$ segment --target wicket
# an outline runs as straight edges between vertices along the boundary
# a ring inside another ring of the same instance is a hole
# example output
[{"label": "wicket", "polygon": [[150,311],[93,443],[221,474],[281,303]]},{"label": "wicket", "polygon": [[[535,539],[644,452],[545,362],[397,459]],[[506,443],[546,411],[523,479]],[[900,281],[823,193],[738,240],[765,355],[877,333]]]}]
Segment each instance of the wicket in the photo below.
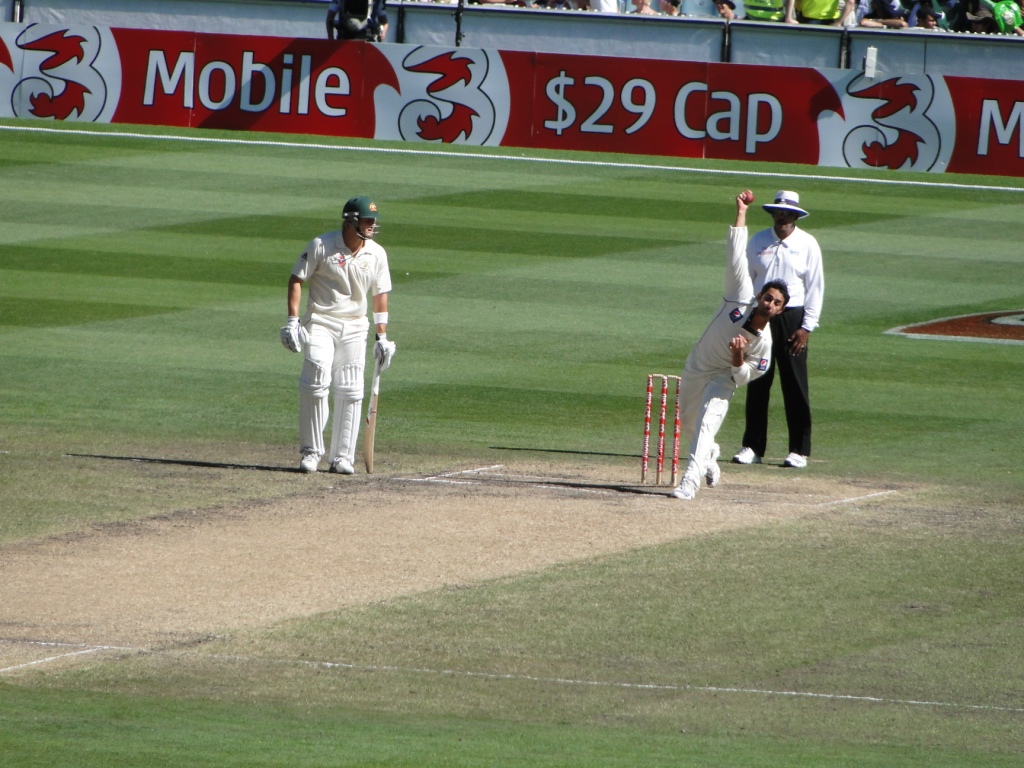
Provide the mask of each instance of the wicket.
[{"label": "wicket", "polygon": [[641,485],[647,482],[654,383],[655,378],[661,379],[660,415],[659,417],[655,484],[661,485],[665,455],[665,433],[669,385],[670,380],[675,381],[675,405],[671,484],[676,485],[678,481],[680,441],[681,426],[680,421],[681,394],[680,385],[681,377],[662,374],[648,374],[647,381],[646,402],[642,450]]}]

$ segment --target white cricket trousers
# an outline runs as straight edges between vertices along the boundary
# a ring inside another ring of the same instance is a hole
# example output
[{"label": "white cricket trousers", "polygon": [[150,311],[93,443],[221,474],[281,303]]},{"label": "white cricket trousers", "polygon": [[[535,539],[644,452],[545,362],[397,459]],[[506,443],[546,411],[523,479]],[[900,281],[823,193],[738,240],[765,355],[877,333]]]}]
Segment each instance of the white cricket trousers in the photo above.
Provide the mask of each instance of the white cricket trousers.
[{"label": "white cricket trousers", "polygon": [[365,317],[344,321],[336,321],[330,326],[310,321],[306,327],[309,337],[299,384],[299,401],[300,453],[314,452],[320,458],[325,452],[323,436],[330,414],[328,395],[334,394],[334,419],[329,459],[331,463],[340,458],[354,464],[359,419],[364,392],[364,372],[369,320]]},{"label": "white cricket trousers", "polygon": [[717,446],[716,437],[727,413],[731,399],[737,389],[731,373],[696,374],[683,370],[681,381],[682,393],[680,415],[682,437],[690,434],[689,456],[683,479],[689,479],[699,488]]}]

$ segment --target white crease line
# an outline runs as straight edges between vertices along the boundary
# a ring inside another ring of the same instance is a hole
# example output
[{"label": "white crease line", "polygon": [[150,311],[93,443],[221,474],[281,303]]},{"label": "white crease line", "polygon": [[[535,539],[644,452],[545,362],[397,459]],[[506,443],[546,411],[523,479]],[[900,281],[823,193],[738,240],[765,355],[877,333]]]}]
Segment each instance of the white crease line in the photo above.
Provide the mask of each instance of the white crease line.
[{"label": "white crease line", "polygon": [[438,483],[451,484],[465,484],[470,485],[481,484],[477,481],[468,481],[450,480],[449,478],[472,474],[476,474],[502,468],[505,465],[492,465],[485,467],[449,472],[425,477],[399,478],[406,481],[413,482]]},{"label": "white crease line", "polygon": [[4,668],[0,668],[0,674],[38,665],[57,661],[64,658],[101,652],[111,650],[119,650],[110,646],[100,646],[49,657],[17,665]]},{"label": "white crease line", "polygon": [[474,474],[496,469],[501,469],[505,465],[492,465],[490,466],[450,472],[429,476],[424,479],[431,480],[438,478],[446,478],[469,474]]},{"label": "white crease line", "polygon": [[499,680],[514,680],[561,685],[619,688],[623,689],[750,694],[768,696],[801,697],[902,705],[927,706],[1024,713],[1024,708],[1003,707],[991,705],[977,705],[918,700],[889,699],[878,697],[794,691],[779,691],[766,689],[708,686],[698,686],[686,684],[643,684],[559,678],[545,678],[535,676],[422,668],[405,668],[394,666],[384,666],[380,667],[331,662],[310,662],[301,663],[329,668],[333,667],[366,671],[392,671],[492,679]]},{"label": "white crease line", "polygon": [[419,482],[441,484],[466,485],[477,485],[482,484],[478,481],[468,481],[452,480],[435,477],[429,477],[427,478],[405,478],[406,481],[411,482]]},{"label": "white crease line", "polygon": [[853,497],[820,503],[812,506],[821,507],[855,502],[876,497],[891,494],[898,493],[901,491],[895,490],[888,490],[869,494],[863,496]]},{"label": "white crease line", "polygon": [[[999,712],[1024,713],[1023,708],[910,699],[891,699],[873,696],[748,688],[675,684],[635,683],[563,678],[548,678],[536,676],[414,667],[408,668],[395,665],[362,665],[353,663],[269,658],[216,654],[203,654],[206,658],[248,663],[259,661],[276,664],[289,664],[330,669],[344,669],[369,672],[396,672],[498,680],[521,681],[558,685],[617,688],[621,689],[710,693],[725,693],[804,698],[911,706],[925,706]],[[141,648],[114,646],[96,646],[79,651],[2,669],[0,673],[24,668],[72,656],[111,650],[161,656],[182,655],[196,651],[164,651]],[[40,645],[63,645],[59,643],[29,642]]]},{"label": "white crease line", "polygon": [[0,642],[16,645],[33,645],[51,647],[86,648],[93,647],[83,643],[78,643],[51,641],[42,641],[14,638],[0,638]]},{"label": "white crease line", "polygon": [[[563,678],[547,678],[538,676],[423,668],[409,668],[391,665],[362,665],[350,663],[283,659],[261,659],[270,663],[293,664],[331,669],[331,668],[370,672],[395,672],[497,680],[522,681],[558,685],[617,688],[621,689],[710,693],[725,693],[804,698],[911,706],[925,706],[1001,712],[1024,713],[1023,708],[908,699],[889,699],[880,697],[796,691],[782,691],[766,689],[692,685],[686,684],[629,683]],[[212,655],[208,657],[248,663],[254,661],[253,657]]]},{"label": "white crease line", "polygon": [[[527,484],[533,488],[570,492],[578,492],[605,495],[615,494],[615,491],[572,487],[568,485],[552,485],[536,482],[542,478],[531,476],[525,476],[511,475],[499,472],[494,472],[488,476],[500,479]],[[404,478],[408,481],[415,482],[474,485],[481,485],[480,481],[453,480],[449,478],[461,475],[490,473],[494,470],[502,469],[505,465],[493,465],[491,466],[445,473],[421,478]],[[548,482],[559,482],[558,479],[548,479]],[[565,480],[565,484],[573,481]]]},{"label": "white crease line", "polygon": [[569,492],[586,493],[605,495],[617,494],[617,492],[596,489],[582,488],[560,485],[535,484],[529,483],[530,487],[544,489]]}]

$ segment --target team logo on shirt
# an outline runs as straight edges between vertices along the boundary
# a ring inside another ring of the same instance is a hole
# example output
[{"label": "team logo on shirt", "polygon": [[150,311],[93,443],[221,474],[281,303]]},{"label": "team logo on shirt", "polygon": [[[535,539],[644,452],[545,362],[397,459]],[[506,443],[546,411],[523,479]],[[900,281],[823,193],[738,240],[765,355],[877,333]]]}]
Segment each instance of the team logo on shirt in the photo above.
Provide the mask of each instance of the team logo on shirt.
[{"label": "team logo on shirt", "polygon": [[742,320],[744,316],[744,314],[741,308],[738,307],[734,309],[729,313],[730,320],[734,323],[738,322]]},{"label": "team logo on shirt", "polygon": [[769,362],[767,358],[761,358],[758,364],[758,370],[762,372],[766,371],[769,365]]}]

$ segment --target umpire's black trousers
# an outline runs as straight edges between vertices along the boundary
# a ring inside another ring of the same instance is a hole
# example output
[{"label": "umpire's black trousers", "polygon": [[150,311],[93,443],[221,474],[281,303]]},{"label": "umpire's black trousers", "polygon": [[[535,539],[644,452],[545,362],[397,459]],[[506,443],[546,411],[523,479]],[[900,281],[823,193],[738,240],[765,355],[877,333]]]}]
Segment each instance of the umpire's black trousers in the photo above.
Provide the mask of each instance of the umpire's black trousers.
[{"label": "umpire's black trousers", "polygon": [[790,353],[787,340],[802,326],[804,315],[804,307],[791,307],[770,321],[772,336],[772,363],[765,374],[748,385],[746,396],[746,424],[742,444],[750,448],[759,456],[765,456],[767,441],[768,413],[771,390],[777,370],[780,378],[788,430],[788,452],[809,456],[811,452],[811,413],[809,399],[807,367],[807,351],[795,356]]}]

